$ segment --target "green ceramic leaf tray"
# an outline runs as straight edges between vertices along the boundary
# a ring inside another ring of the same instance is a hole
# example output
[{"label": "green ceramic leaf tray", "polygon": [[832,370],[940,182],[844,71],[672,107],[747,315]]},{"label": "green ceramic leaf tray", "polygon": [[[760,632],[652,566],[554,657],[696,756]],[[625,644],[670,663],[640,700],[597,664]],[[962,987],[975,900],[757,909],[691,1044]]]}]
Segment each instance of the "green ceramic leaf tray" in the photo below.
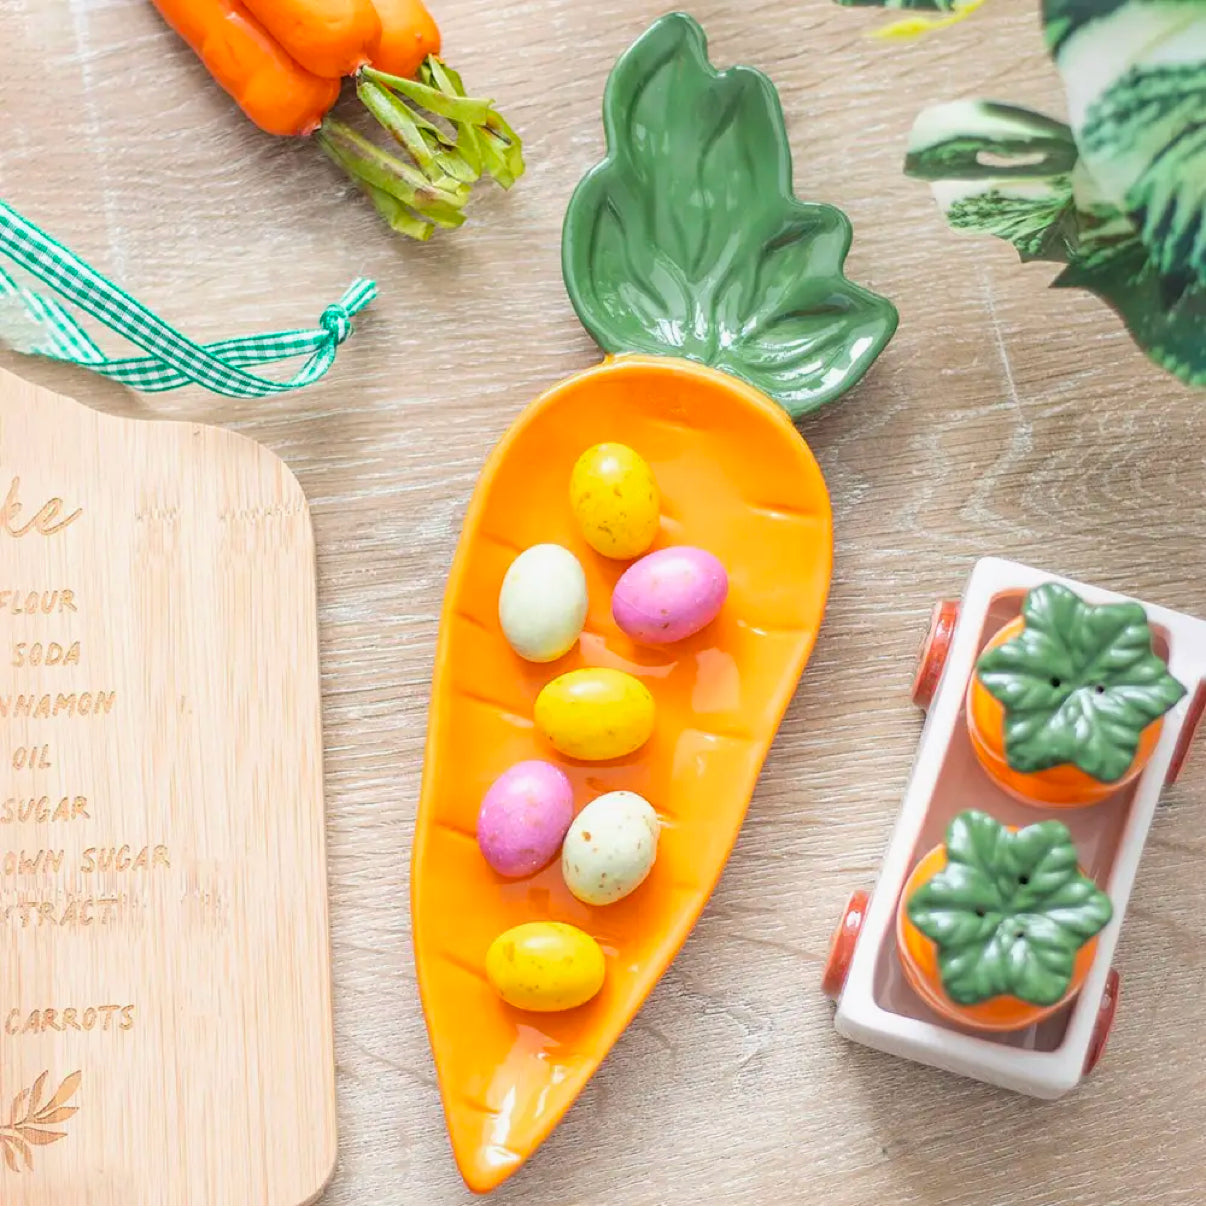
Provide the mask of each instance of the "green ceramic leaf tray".
[{"label": "green ceramic leaf tray", "polygon": [[608,354],[641,353],[687,358],[743,378],[799,418],[841,395],[862,377],[895,332],[898,316],[891,302],[847,280],[843,266],[851,241],[851,226],[843,212],[827,204],[800,201],[793,194],[791,153],[778,94],[765,74],[741,65],[720,72],[708,62],[705,33],[692,18],[676,12],[657,21],[619,61],[607,85],[603,114],[609,155],[580,184],[567,211],[562,263],[568,292],[582,322]]}]

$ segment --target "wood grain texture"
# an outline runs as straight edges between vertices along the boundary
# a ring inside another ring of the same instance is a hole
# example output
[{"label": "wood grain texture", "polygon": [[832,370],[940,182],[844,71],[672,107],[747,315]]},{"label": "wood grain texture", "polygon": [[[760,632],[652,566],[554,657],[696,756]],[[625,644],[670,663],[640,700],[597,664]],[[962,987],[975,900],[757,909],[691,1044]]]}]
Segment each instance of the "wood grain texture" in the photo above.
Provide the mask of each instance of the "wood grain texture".
[{"label": "wood grain texture", "polygon": [[[1109,312],[1089,295],[1046,290],[1050,267],[1020,267],[1010,247],[949,234],[924,187],[900,174],[904,138],[921,103],[980,94],[1062,113],[1059,83],[1039,44],[1033,0],[994,0],[971,21],[923,44],[893,50],[864,38],[876,17],[818,0],[701,0],[691,8],[709,32],[715,61],[758,64],[780,85],[796,158],[798,192],[843,206],[856,228],[848,275],[898,302],[902,328],[876,368],[846,400],[803,425],[832,489],[837,537],[837,576],[819,645],[776,743],[727,873],[684,951],[558,1131],[496,1202],[1193,1202],[1206,1189],[1206,1056],[1199,1038],[1206,1028],[1206,813],[1206,759],[1192,760],[1155,824],[1121,941],[1122,1000],[1110,1049],[1093,1080],[1064,1102],[1043,1105],[848,1045],[836,1036],[818,984],[828,936],[850,889],[873,882],[914,754],[920,721],[908,701],[914,654],[934,598],[958,592],[975,557],[993,551],[1199,614],[1204,610],[1202,401],[1148,364]],[[598,355],[576,324],[559,279],[559,225],[572,186],[601,155],[600,95],[611,63],[665,6],[646,0],[438,0],[447,53],[471,84],[489,90],[527,138],[530,172],[514,193],[484,192],[466,229],[421,248],[392,239],[312,146],[267,138],[250,127],[142,0],[0,0],[0,193],[195,335],[210,338],[310,322],[357,272],[376,276],[383,289],[327,381],[301,395],[243,404],[192,392],[144,399],[66,369],[5,357],[18,372],[115,413],[217,422],[255,438],[287,460],[309,494],[317,530],[341,1149],[329,1202],[468,1202],[449,1153],[414,983],[406,891],[437,618],[462,512],[488,450],[530,398]]]},{"label": "wood grain texture", "polygon": [[0,964],[0,1198],[4,1203],[296,1203],[314,1198],[334,1166],[336,1139],[313,535],[305,499],[288,469],[265,448],[223,428],[112,418],[0,371],[0,457],[6,491],[0,522],[5,584],[0,591],[0,918],[4,939]]}]

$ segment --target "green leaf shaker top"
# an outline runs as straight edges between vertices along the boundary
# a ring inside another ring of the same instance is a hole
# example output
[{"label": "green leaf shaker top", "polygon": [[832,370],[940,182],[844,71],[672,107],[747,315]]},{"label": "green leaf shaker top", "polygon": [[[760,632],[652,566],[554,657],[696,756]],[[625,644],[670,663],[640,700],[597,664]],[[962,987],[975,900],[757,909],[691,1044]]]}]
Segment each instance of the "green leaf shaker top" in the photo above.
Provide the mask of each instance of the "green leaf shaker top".
[{"label": "green leaf shaker top", "polygon": [[914,925],[937,945],[939,968],[946,994],[957,1004],[969,1006],[1007,994],[1037,1006],[1054,1006],[1066,996],[1071,986],[1077,952],[1111,920],[1112,906],[1108,896],[1080,871],[1070,832],[1060,821],[1044,821],[1013,832],[986,813],[972,810],[957,815],[949,825],[946,842],[947,866],[917,889],[906,902],[907,915]]},{"label": "green leaf shaker top", "polygon": [[1022,608],[1024,627],[1016,637],[984,653],[976,666],[980,682],[1005,708],[1004,732],[1006,762],[1017,772],[1032,773],[1071,763],[1104,784],[1123,779],[1135,759],[1142,731],[1172,708],[1186,693],[1185,687],[1169,674],[1166,662],[1154,652],[1152,633],[1144,607],[1134,602],[1091,606],[1062,584],[1046,583],[1028,592]]}]

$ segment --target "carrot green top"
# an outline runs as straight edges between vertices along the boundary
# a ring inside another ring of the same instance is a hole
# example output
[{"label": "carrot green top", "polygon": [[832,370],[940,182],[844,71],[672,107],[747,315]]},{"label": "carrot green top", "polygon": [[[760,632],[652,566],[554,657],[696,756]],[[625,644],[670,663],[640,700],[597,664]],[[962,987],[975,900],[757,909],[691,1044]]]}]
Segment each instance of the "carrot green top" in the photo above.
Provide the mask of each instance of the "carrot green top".
[{"label": "carrot green top", "polygon": [[891,302],[848,281],[842,272],[852,233],[846,216],[831,205],[800,201],[793,195],[791,154],[778,95],[765,74],[742,66],[718,72],[708,61],[705,34],[690,17],[675,12],[658,20],[617,63],[606,88],[603,114],[609,155],[581,182],[569,205],[563,235],[563,265],[567,291],[584,325],[608,353],[641,352],[689,358],[744,378],[798,417],[838,397],[858,381],[890,340],[898,320]]},{"label": "carrot green top", "polygon": [[978,680],[1005,707],[1005,759],[1014,770],[1028,774],[1071,763],[1105,784],[1123,778],[1134,760],[1142,731],[1172,708],[1185,695],[1185,687],[1169,674],[1166,662],[1154,652],[1150,625],[1143,607],[1133,602],[1092,606],[1061,584],[1046,583],[1028,592],[1022,608],[1024,627],[1019,635],[982,655],[977,665]]},{"label": "carrot green top", "polygon": [[967,811],[953,818],[946,837],[947,865],[914,892],[905,905],[910,922],[937,945],[939,968],[946,994],[960,1005],[972,1005],[1006,994],[1038,1006],[1054,1005],[1068,993],[1078,951],[1108,923],[1113,913],[1110,898],[1079,870],[1077,854],[1067,827],[1056,821],[1045,821],[1014,832],[983,812]]}]

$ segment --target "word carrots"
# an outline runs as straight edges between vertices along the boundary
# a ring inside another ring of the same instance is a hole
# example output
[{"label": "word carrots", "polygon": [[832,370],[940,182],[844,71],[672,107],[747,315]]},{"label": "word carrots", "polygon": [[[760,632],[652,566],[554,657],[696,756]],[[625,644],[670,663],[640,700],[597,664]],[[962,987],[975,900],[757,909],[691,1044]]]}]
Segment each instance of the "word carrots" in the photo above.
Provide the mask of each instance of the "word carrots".
[{"label": "word carrots", "polygon": [[[280,136],[314,136],[324,151],[358,183],[394,231],[425,241],[437,227],[461,226],[471,185],[486,174],[508,189],[524,171],[520,139],[489,101],[468,98],[459,75],[439,59],[440,31],[420,0],[151,0],[200,58],[210,73],[262,130]],[[342,79],[353,76],[358,98],[401,148],[402,156],[388,152],[328,114],[340,95]]]}]

